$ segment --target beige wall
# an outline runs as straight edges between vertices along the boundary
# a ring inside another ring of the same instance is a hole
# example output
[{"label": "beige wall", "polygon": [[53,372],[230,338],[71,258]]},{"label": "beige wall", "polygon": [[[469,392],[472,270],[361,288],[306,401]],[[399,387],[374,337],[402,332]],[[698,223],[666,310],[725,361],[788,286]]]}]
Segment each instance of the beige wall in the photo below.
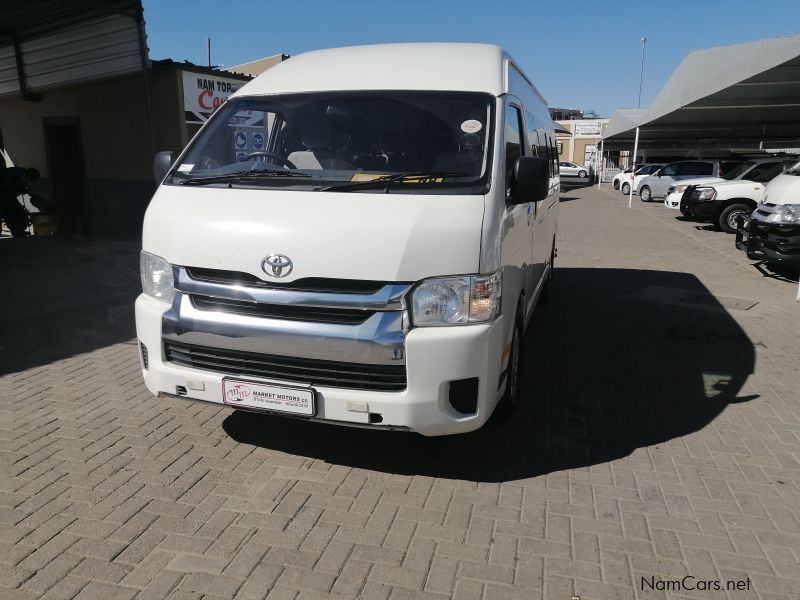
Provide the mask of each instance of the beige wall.
[{"label": "beige wall", "polygon": [[35,167],[47,178],[47,164],[45,150],[43,117],[73,116],[78,114],[79,101],[74,88],[45,94],[41,102],[24,101],[20,98],[0,99],[0,127],[7,152],[14,163],[18,165]]},{"label": "beige wall", "polygon": [[[0,126],[6,148],[15,164],[37,167],[44,177],[48,177],[44,119],[77,118],[80,124],[83,152],[87,178],[144,179],[152,178],[152,157],[146,117],[143,82],[140,74],[43,93],[42,102],[25,101],[20,98],[0,99]],[[151,98],[156,150],[167,149],[177,151],[182,149],[185,136],[177,69],[154,72],[151,77]]]},{"label": "beige wall", "polygon": [[568,161],[570,155],[572,143],[572,139],[568,137],[557,137],[557,144],[561,144],[561,150],[559,153],[559,161]]},{"label": "beige wall", "polygon": [[574,162],[580,165],[584,165],[585,160],[585,149],[587,145],[595,144],[598,140],[591,139],[587,139],[577,138],[574,143],[574,147],[573,162]]},{"label": "beige wall", "polygon": [[[44,91],[42,102],[24,101],[19,97],[0,98],[0,126],[5,146],[15,164],[39,169],[43,177],[31,190],[60,205],[64,190],[55,190],[49,172],[45,134],[46,122],[79,123],[86,185],[80,188],[81,223],[78,227],[90,235],[118,237],[135,237],[140,230],[143,214],[155,187],[152,168],[152,148],[145,107],[144,82],[141,73],[54,91]],[[179,68],[151,70],[150,82],[155,150],[179,151],[184,147],[186,136]]]}]

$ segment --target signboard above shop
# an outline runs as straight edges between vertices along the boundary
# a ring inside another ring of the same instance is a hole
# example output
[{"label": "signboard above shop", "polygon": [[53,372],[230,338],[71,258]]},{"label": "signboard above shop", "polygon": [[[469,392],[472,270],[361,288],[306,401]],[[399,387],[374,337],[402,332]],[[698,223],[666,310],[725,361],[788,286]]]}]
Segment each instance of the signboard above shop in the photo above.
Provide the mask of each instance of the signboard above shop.
[{"label": "signboard above shop", "polygon": [[601,131],[601,127],[600,123],[594,123],[590,124],[575,124],[575,136],[588,135],[600,135]]},{"label": "signboard above shop", "polygon": [[214,76],[210,74],[182,71],[185,119],[187,123],[203,124],[217,108],[223,104],[232,94],[242,87],[246,82],[236,78]]}]

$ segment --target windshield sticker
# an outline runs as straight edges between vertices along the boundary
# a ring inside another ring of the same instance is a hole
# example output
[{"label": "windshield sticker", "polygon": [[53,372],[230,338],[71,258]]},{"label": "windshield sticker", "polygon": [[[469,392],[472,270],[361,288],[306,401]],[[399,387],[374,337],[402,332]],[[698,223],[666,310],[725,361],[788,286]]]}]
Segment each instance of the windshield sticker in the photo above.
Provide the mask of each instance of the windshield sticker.
[{"label": "windshield sticker", "polygon": [[398,177],[397,182],[398,183],[414,184],[417,183],[443,183],[446,179],[440,176],[422,175],[408,175],[399,177],[402,174],[382,173],[365,173],[361,172],[353,175],[350,180],[352,182],[364,182],[373,181],[381,178]]},{"label": "windshield sticker", "polygon": [[354,182],[369,181],[382,177],[386,177],[392,174],[387,173],[362,173],[356,173],[351,177],[350,181]]},{"label": "windshield sticker", "polygon": [[184,164],[179,165],[177,169],[178,172],[187,172],[191,171],[194,167],[194,164],[188,164],[184,163]]},{"label": "windshield sticker", "polygon": [[460,127],[463,132],[468,133],[475,133],[479,132],[482,128],[482,124],[477,120],[473,119],[470,119],[463,122]]}]

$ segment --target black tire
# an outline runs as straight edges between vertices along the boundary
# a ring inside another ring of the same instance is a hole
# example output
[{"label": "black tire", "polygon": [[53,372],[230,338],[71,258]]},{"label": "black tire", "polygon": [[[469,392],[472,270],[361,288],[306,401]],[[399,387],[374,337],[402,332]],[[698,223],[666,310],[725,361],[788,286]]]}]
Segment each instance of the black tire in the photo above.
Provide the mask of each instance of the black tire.
[{"label": "black tire", "polygon": [[613,183],[613,189],[618,190],[620,187],[619,181],[618,180],[614,180]]},{"label": "black tire", "polygon": [[642,202],[650,202],[652,199],[652,192],[649,186],[643,186],[639,191],[640,198]]},{"label": "black tire", "polygon": [[587,172],[583,170],[580,170],[578,173],[578,177],[583,178],[587,177]]},{"label": "black tire", "polygon": [[727,206],[720,214],[718,218],[718,226],[727,233],[736,233],[738,226],[739,215],[748,214],[753,210],[751,206],[743,203],[735,203]]},{"label": "black tire", "polygon": [[630,194],[630,184],[626,182],[622,186],[621,190],[624,196],[625,194],[626,196]]},{"label": "black tire", "polygon": [[522,334],[522,322],[521,317],[517,317],[514,327],[514,332],[512,338],[511,351],[509,357],[506,379],[506,389],[501,399],[499,400],[494,412],[494,416],[499,419],[508,419],[513,413],[518,403],[519,383],[519,364]]}]

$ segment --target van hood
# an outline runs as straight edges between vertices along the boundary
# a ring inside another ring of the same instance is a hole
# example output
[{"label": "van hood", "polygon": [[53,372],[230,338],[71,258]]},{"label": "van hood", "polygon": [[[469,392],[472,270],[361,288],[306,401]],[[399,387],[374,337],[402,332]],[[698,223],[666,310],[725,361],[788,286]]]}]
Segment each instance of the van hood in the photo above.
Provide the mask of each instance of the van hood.
[{"label": "van hood", "polygon": [[764,203],[781,204],[800,204],[800,176],[787,174],[784,173],[777,176],[769,182],[766,188],[764,199]]},{"label": "van hood", "polygon": [[143,249],[176,265],[245,272],[265,280],[274,280],[261,269],[263,258],[273,254],[281,254],[292,259],[293,271],[279,282],[286,283],[306,277],[318,277],[403,282],[416,281],[430,276],[475,273],[479,270],[481,234],[485,202],[484,196],[324,192],[177,186],[160,186],[146,212],[143,231]]}]

